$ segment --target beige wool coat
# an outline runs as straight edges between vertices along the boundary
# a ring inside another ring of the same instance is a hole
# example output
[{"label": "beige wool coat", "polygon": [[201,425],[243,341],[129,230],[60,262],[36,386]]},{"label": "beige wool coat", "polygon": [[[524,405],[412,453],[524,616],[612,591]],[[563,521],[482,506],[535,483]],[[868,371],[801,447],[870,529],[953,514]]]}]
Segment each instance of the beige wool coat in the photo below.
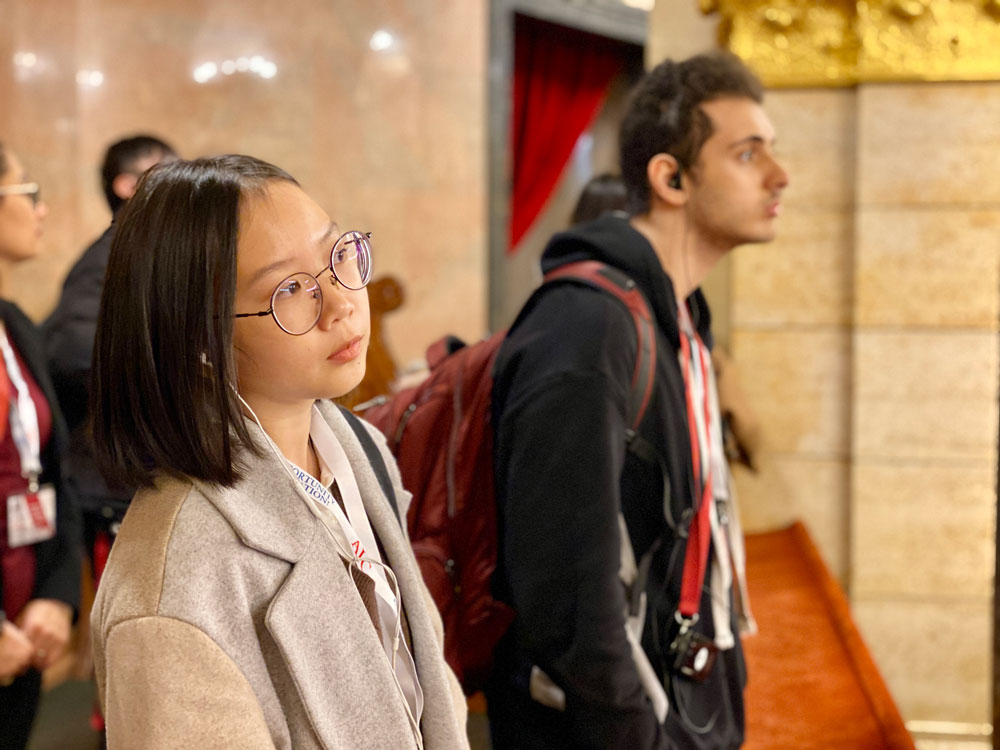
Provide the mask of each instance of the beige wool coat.
[{"label": "beige wool coat", "polygon": [[[109,749],[197,748],[402,750],[416,746],[385,652],[352,579],[324,528],[302,501],[275,456],[268,450],[262,459],[244,453],[245,477],[232,489],[168,478],[136,495],[122,525],[100,585],[91,618],[97,685],[107,724]],[[405,536],[350,425],[332,403],[319,405],[350,459],[369,518],[398,579],[424,699],[421,729],[426,750],[466,749],[465,701],[443,658],[441,622],[422,581]],[[404,519],[410,495],[402,489],[398,470],[379,432],[369,429],[386,460]]]}]

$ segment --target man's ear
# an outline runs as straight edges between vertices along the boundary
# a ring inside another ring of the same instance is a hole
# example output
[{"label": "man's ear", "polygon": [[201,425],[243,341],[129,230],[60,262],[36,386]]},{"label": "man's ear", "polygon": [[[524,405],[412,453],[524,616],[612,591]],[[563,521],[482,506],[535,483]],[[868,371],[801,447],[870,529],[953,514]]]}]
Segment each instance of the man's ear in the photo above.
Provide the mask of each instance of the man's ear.
[{"label": "man's ear", "polygon": [[129,173],[121,173],[116,176],[112,182],[112,190],[117,196],[123,200],[127,200],[131,198],[135,191],[138,180],[136,175]]},{"label": "man's ear", "polygon": [[680,206],[687,202],[687,197],[683,172],[679,163],[675,157],[666,153],[660,153],[653,156],[647,164],[647,176],[652,194],[668,205],[675,206]]}]

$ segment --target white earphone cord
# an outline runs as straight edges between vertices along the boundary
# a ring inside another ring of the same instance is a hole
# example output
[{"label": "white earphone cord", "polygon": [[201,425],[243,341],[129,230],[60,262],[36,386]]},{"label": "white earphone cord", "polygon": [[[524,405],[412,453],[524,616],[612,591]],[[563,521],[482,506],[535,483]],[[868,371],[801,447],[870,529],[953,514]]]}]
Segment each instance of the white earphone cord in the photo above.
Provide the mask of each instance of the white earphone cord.
[{"label": "white earphone cord", "polygon": [[[312,499],[307,495],[296,478],[287,465],[287,460],[267,433],[253,409],[245,400],[235,387],[232,387],[239,401],[248,411],[264,435],[268,445],[277,458],[284,471],[292,481],[293,487],[304,500],[311,513],[315,516],[328,535],[333,540],[336,551],[348,564],[357,566],[363,573],[362,562],[355,554],[344,549],[342,541],[331,531],[328,525],[322,518]],[[422,736],[418,724],[409,706],[409,702],[396,674],[396,658],[401,635],[402,600],[395,574],[389,566],[380,561],[365,559],[365,563],[379,565],[387,575],[387,580],[397,601],[396,616],[390,665],[394,681],[403,699],[404,708],[419,749],[423,748]]]}]

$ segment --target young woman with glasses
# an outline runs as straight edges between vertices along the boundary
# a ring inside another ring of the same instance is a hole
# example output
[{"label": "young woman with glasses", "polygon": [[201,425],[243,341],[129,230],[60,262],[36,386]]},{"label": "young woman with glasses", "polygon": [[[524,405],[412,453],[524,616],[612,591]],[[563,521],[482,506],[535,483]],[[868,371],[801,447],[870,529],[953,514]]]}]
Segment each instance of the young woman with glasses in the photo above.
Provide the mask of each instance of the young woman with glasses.
[{"label": "young woman with glasses", "polygon": [[111,748],[466,748],[463,698],[443,659],[441,623],[425,590],[403,529],[409,494],[400,486],[398,470],[378,433],[329,401],[352,390],[363,378],[369,335],[370,234],[340,227],[284,171],[248,156],[230,156],[157,166],[149,172],[119,218],[102,299],[93,369],[94,442],[106,475],[140,489],[126,514],[101,583],[92,617],[95,667]]},{"label": "young woman with glasses", "polygon": [[[14,303],[0,298],[0,748],[25,748],[39,699],[42,671],[56,662],[65,652],[80,591],[81,530],[78,509],[63,487],[60,466],[68,438],[46,369],[41,339],[34,326]],[[5,275],[13,264],[36,256],[47,208],[39,199],[38,184],[29,181],[17,156],[0,143],[0,275]]]}]

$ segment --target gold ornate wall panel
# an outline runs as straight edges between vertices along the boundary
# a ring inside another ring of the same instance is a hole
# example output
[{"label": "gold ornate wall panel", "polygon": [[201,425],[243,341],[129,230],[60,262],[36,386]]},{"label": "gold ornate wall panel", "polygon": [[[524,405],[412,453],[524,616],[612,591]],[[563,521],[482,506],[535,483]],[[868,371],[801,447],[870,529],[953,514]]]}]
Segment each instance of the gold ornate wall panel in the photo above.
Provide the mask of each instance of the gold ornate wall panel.
[{"label": "gold ornate wall panel", "polygon": [[749,63],[769,87],[830,86],[850,86],[860,82],[919,80],[1000,80],[1000,0],[824,0],[816,3],[802,0],[698,0],[703,13],[720,15],[719,42]]}]

